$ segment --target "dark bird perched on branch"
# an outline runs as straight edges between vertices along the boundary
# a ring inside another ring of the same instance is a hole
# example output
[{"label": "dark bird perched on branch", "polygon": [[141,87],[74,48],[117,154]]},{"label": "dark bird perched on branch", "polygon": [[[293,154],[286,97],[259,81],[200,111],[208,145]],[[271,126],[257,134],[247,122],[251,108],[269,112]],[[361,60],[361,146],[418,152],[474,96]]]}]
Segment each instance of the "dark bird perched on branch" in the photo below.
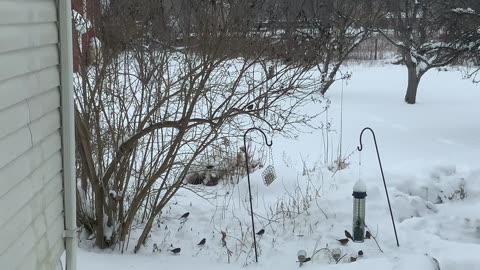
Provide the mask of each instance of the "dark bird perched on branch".
[{"label": "dark bird perched on branch", "polygon": [[176,254],[180,253],[181,249],[182,248],[175,248],[171,250],[168,250],[174,254]]},{"label": "dark bird perched on branch", "polygon": [[182,215],[179,219],[186,219],[189,215],[191,213],[187,212],[186,213]]},{"label": "dark bird perched on branch", "polygon": [[266,230],[262,229],[260,230],[255,234],[259,235],[263,235],[265,231]]},{"label": "dark bird perched on branch", "polygon": [[204,238],[196,245],[201,246],[202,246],[206,243],[206,239]]}]

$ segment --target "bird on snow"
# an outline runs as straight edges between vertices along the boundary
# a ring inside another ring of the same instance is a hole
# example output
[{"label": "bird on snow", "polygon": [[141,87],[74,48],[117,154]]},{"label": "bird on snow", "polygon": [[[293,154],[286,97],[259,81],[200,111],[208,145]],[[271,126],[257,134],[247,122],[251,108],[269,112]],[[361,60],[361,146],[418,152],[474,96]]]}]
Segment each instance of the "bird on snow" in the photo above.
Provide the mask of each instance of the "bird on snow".
[{"label": "bird on snow", "polygon": [[201,246],[202,246],[206,243],[206,239],[204,238],[196,245]]},{"label": "bird on snow", "polygon": [[346,245],[349,241],[349,239],[347,238],[343,239],[336,240],[342,245]]},{"label": "bird on snow", "polygon": [[182,215],[179,219],[186,219],[189,215],[191,213],[187,212],[186,213]]},{"label": "bird on snow", "polygon": [[173,252],[171,253],[176,254],[180,253],[181,249],[182,248],[175,248],[168,251]]},{"label": "bird on snow", "polygon": [[265,230],[264,229],[260,229],[262,230],[259,230],[256,234],[260,236],[264,234]]}]

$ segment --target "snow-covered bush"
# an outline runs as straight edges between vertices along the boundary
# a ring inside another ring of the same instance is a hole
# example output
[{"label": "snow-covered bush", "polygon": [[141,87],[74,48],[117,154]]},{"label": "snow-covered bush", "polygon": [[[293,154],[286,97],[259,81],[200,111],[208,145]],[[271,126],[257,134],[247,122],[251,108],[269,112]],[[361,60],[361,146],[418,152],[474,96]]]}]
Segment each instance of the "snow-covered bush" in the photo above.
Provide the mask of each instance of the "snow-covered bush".
[{"label": "snow-covered bush", "polygon": [[419,183],[415,183],[412,181],[407,181],[398,187],[400,191],[401,191],[412,196],[416,196],[430,203],[439,204],[454,200],[464,200],[468,195],[466,188],[466,183],[465,176],[457,173],[456,167],[452,166],[441,166],[436,168],[430,173],[429,177]]}]

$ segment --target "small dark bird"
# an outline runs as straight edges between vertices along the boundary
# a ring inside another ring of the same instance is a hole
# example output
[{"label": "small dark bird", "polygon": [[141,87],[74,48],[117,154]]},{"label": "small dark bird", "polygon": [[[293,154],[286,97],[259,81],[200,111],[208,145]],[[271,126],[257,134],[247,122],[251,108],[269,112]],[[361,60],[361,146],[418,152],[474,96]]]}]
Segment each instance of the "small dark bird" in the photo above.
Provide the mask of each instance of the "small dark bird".
[{"label": "small dark bird", "polygon": [[256,234],[261,236],[262,235],[263,235],[265,231],[266,230],[263,229],[259,230]]},{"label": "small dark bird", "polygon": [[371,237],[371,233],[368,231],[366,231],[365,237],[366,239],[370,239]]},{"label": "small dark bird", "polygon": [[339,241],[341,245],[346,245],[349,241],[349,239],[347,238],[343,239],[336,240]]},{"label": "small dark bird", "polygon": [[353,238],[351,234],[346,230],[345,229],[345,234],[346,238],[354,240],[353,239]]},{"label": "small dark bird", "polygon": [[360,256],[364,256],[362,255],[364,254],[362,250],[360,250],[359,252],[358,250],[358,255]]},{"label": "small dark bird", "polygon": [[356,257],[350,257],[350,262],[354,262],[358,259]]},{"label": "small dark bird", "polygon": [[186,219],[189,215],[191,213],[187,212],[186,213],[182,215],[179,219]]},{"label": "small dark bird", "polygon": [[206,239],[204,238],[196,245],[201,246],[202,246],[206,243]]},{"label": "small dark bird", "polygon": [[175,248],[171,250],[170,250],[173,254],[177,254],[180,253],[181,249],[182,248]]}]

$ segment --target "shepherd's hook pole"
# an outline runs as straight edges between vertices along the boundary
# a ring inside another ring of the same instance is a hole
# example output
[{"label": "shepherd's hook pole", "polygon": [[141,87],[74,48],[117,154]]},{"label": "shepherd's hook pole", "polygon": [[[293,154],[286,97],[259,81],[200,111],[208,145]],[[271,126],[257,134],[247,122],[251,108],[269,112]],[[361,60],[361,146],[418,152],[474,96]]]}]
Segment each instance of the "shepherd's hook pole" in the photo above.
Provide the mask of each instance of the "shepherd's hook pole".
[{"label": "shepherd's hook pole", "polygon": [[261,132],[264,137],[266,145],[271,147],[272,143],[271,139],[269,144],[266,134],[260,129],[256,127],[252,127],[254,128],[249,128],[244,134],[244,144],[245,158],[247,175],[248,185],[249,195],[250,207],[251,215],[252,231],[254,243],[255,253],[255,259],[258,264],[257,242],[256,244],[256,233],[254,224],[253,205],[252,201],[253,201],[252,197],[250,180],[249,173],[250,175],[249,171],[248,158],[249,160],[248,154],[246,140],[247,133],[254,130]]},{"label": "shepherd's hook pole", "polygon": [[393,228],[395,235],[397,245],[399,248],[399,243],[394,219],[390,201],[385,179],[380,157],[377,143],[374,131],[369,127],[365,127],[361,132],[360,135],[360,144],[357,148],[358,152],[363,150],[362,137],[364,131],[368,130],[372,133],[376,150],[378,160],[382,177],[384,185],[387,200],[391,217]]}]

